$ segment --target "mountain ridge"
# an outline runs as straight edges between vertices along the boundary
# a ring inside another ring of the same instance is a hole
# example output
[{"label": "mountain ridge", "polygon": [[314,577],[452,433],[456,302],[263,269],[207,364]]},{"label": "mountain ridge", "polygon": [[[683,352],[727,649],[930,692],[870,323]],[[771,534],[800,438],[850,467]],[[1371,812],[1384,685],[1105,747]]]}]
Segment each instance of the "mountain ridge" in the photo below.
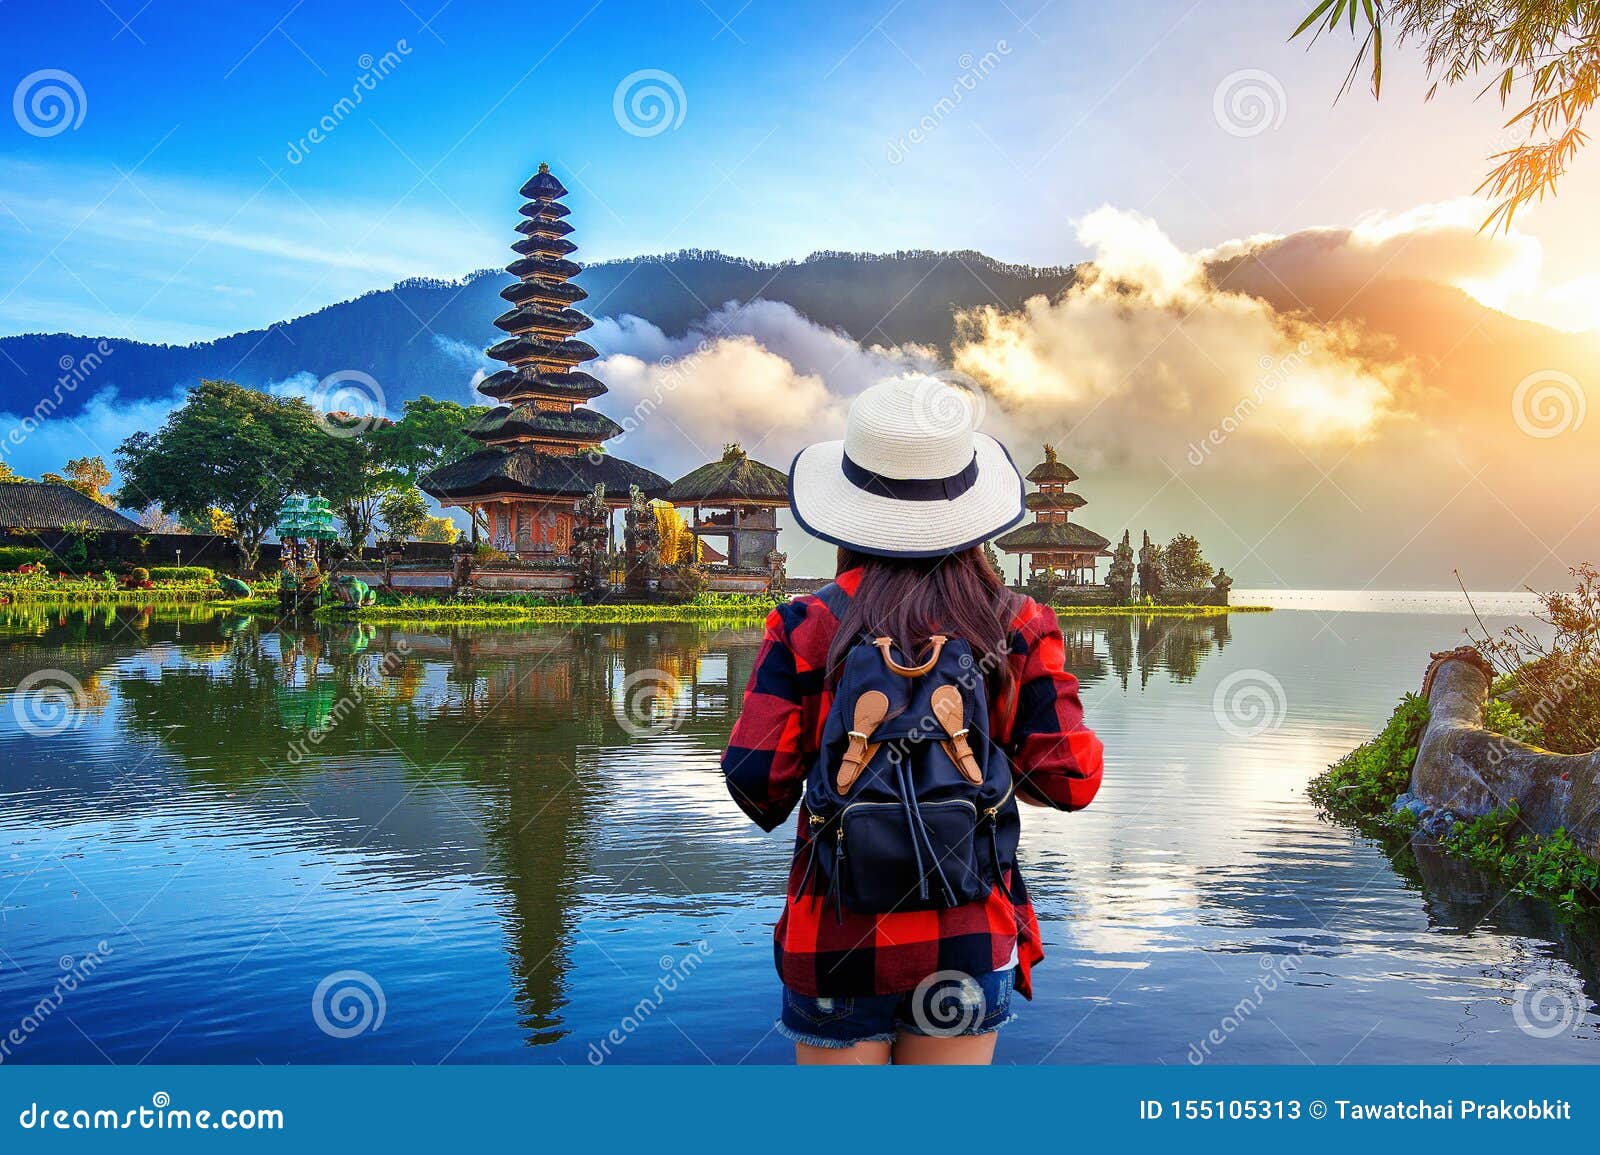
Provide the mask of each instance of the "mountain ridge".
[{"label": "mountain ridge", "polygon": [[[340,371],[361,371],[378,380],[390,408],[422,393],[462,401],[477,400],[470,383],[477,369],[489,367],[481,352],[502,336],[491,320],[505,309],[497,294],[512,278],[497,269],[483,269],[454,280],[416,277],[262,327],[182,346],[66,333],[29,333],[0,338],[0,408],[30,410],[40,397],[55,396],[55,411],[71,417],[105,389],[114,389],[119,402],[166,398],[208,376],[262,388],[305,374],[315,380]],[[907,250],[878,254],[821,249],[802,260],[764,261],[709,250],[685,249],[670,253],[616,259],[588,265],[577,281],[591,293],[582,308],[593,317],[636,316],[677,337],[728,301],[772,300],[787,303],[817,325],[842,331],[865,344],[921,344],[950,353],[959,312],[988,304],[1013,311],[1034,295],[1054,297],[1072,284],[1080,266],[1029,266],[1003,262],[971,250]],[[1492,377],[1496,389],[1517,365],[1594,363],[1595,336],[1564,333],[1489,309],[1459,290],[1433,282],[1384,278],[1354,288],[1306,270],[1288,284],[1281,274],[1254,269],[1248,257],[1212,266],[1218,286],[1262,297],[1278,309],[1327,321],[1345,317],[1395,341],[1434,371],[1453,361],[1449,391],[1479,392],[1471,379]]]}]

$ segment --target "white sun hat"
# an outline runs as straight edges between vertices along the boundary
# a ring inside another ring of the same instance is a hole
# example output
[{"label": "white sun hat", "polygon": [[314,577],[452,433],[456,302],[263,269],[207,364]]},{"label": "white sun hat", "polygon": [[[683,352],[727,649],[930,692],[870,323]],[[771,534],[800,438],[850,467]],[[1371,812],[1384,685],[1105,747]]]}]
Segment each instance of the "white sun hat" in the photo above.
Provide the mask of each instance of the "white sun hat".
[{"label": "white sun hat", "polygon": [[846,418],[845,438],[811,445],[797,455],[790,469],[789,491],[792,509],[801,527],[818,539],[866,553],[886,556],[925,557],[958,552],[985,541],[1021,521],[1025,515],[1023,481],[1005,448],[996,439],[975,431],[981,395],[932,376],[906,375],[872,385],[855,399]]}]

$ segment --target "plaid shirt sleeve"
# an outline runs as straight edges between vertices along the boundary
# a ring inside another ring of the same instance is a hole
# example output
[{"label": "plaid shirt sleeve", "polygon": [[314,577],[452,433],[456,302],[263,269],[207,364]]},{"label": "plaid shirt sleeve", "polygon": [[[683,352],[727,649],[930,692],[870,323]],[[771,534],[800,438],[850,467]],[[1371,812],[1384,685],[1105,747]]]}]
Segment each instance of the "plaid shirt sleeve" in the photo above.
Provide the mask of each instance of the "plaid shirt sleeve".
[{"label": "plaid shirt sleeve", "polygon": [[802,794],[807,769],[812,726],[821,689],[822,672],[799,658],[791,641],[794,630],[805,630],[808,605],[799,600],[779,606],[767,617],[765,634],[738,718],[722,758],[722,767],[729,793],[744,812],[764,830],[771,831],[786,819]]},{"label": "plaid shirt sleeve", "polygon": [[1090,803],[1100,787],[1103,767],[1103,743],[1084,723],[1077,678],[1065,669],[1065,650],[1059,623],[1053,610],[1028,599],[1012,622],[1021,644],[1014,711],[1007,742],[1018,793],[1024,800],[1066,811],[1082,809]]}]

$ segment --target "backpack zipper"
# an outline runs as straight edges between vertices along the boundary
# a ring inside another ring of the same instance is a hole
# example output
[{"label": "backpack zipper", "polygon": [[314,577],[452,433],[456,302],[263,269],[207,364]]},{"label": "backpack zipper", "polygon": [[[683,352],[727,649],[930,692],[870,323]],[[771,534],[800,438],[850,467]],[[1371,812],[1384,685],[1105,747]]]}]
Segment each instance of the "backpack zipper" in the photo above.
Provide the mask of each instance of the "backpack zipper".
[{"label": "backpack zipper", "polygon": [[989,818],[992,822],[996,821],[998,812],[1010,798],[1015,788],[1014,778],[1009,785],[1005,793],[999,801],[984,811],[985,816]]}]

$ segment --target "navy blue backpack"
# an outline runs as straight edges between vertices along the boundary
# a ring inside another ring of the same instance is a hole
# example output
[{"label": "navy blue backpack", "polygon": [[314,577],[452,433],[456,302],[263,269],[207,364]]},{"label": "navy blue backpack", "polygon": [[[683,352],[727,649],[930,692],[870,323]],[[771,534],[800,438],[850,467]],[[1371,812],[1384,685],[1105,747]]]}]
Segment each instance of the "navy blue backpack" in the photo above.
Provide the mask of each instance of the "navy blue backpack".
[{"label": "navy blue backpack", "polygon": [[938,910],[986,898],[1015,860],[1020,826],[1008,757],[990,737],[988,701],[983,675],[966,641],[933,635],[930,655],[918,664],[906,664],[891,638],[861,639],[847,654],[824,728],[820,754],[808,777],[804,798],[810,825],[807,863],[799,891],[816,884],[841,920],[845,909],[861,913]]}]

